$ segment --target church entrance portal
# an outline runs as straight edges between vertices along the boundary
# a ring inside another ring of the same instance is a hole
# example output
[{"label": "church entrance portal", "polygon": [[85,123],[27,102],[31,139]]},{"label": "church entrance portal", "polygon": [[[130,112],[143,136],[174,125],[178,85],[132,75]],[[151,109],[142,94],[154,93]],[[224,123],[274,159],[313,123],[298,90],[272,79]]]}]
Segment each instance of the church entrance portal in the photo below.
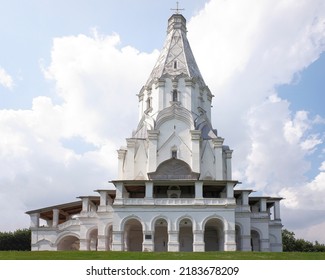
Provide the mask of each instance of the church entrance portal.
[{"label": "church entrance portal", "polygon": [[224,231],[223,222],[218,219],[214,218],[212,219],[211,219],[205,224],[204,233],[205,251],[224,251]]},{"label": "church entrance portal", "polygon": [[179,228],[179,241],[180,251],[188,252],[192,252],[193,250],[193,236],[192,221],[189,219],[184,219],[180,221]]},{"label": "church entrance portal", "polygon": [[136,219],[132,219],[128,221],[127,221],[125,225],[124,235],[125,247],[126,251],[142,251],[143,235],[143,231],[141,223],[137,220]]},{"label": "church entrance portal", "polygon": [[154,250],[158,252],[167,251],[168,239],[168,227],[167,223],[165,219],[158,219],[155,224],[154,240],[154,244],[155,244]]},{"label": "church entrance portal", "polygon": [[252,251],[260,251],[260,236],[258,232],[256,230],[252,230],[251,233],[251,243]]}]

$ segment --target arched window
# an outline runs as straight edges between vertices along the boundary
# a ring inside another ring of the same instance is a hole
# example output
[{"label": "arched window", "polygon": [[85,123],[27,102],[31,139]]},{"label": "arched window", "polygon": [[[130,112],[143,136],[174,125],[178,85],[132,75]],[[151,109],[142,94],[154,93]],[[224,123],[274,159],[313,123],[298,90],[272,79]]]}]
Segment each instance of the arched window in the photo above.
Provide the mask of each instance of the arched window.
[{"label": "arched window", "polygon": [[175,60],[173,64],[174,69],[177,69],[177,61]]}]

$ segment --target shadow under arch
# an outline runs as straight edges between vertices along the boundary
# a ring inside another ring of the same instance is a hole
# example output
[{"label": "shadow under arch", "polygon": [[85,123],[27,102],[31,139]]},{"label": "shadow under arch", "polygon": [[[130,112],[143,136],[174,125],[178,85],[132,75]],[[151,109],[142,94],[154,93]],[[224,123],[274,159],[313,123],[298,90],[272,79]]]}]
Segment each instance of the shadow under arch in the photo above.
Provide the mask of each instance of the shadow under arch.
[{"label": "shadow under arch", "polygon": [[143,226],[141,222],[137,218],[133,217],[129,217],[128,219],[124,221],[123,226],[123,228],[124,250],[129,251],[142,251],[143,243]]},{"label": "shadow under arch", "polygon": [[80,248],[80,239],[79,235],[72,233],[66,233],[58,237],[56,244],[57,244],[57,250],[60,251],[78,251]]},{"label": "shadow under arch", "polygon": [[226,225],[222,218],[217,216],[211,216],[206,219],[203,224],[204,234],[205,251],[224,251],[224,242],[225,238],[224,234],[226,229]]},{"label": "shadow under arch", "polygon": [[154,251],[159,252],[164,252],[168,250],[168,243],[169,239],[168,232],[168,220],[164,217],[157,217],[159,218],[155,219],[154,226]]},{"label": "shadow under arch", "polygon": [[192,252],[193,250],[193,223],[192,218],[187,216],[183,216],[178,220],[179,238],[179,251],[184,252]]}]

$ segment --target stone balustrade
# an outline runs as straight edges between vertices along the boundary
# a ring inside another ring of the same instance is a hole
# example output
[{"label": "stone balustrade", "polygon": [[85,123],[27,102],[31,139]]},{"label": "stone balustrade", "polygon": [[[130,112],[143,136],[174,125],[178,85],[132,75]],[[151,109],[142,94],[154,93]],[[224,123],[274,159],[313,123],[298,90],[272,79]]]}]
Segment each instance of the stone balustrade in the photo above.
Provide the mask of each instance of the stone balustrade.
[{"label": "stone balustrade", "polygon": [[128,205],[153,205],[162,206],[167,205],[169,206],[174,205],[178,206],[179,205],[222,205],[235,205],[235,199],[231,198],[204,198],[200,199],[190,198],[157,198],[153,199],[139,198],[126,198],[120,200],[119,204]]}]

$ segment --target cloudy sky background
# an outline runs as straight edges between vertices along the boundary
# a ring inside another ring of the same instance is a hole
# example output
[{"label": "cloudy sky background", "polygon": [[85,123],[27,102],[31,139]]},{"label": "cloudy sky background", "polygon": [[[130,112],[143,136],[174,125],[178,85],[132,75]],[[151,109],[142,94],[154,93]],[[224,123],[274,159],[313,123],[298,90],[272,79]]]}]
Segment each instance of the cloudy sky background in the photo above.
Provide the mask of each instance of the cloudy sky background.
[{"label": "cloudy sky background", "polygon": [[[0,232],[29,226],[29,218],[24,212],[42,207],[74,201],[77,196],[95,194],[92,190],[108,187],[108,181],[117,178],[117,150],[137,126],[137,94],[146,81],[154,65],[165,38],[168,19],[176,1],[125,0],[119,1],[56,0],[0,1]],[[241,187],[258,190],[256,195],[272,195],[286,197],[282,202],[281,213],[285,228],[294,231],[298,237],[325,243],[325,92],[325,4],[324,0],[241,0],[187,0],[180,3],[188,23],[188,38],[205,81],[214,95],[213,106],[213,125],[233,150],[233,178],[242,181]]]}]

